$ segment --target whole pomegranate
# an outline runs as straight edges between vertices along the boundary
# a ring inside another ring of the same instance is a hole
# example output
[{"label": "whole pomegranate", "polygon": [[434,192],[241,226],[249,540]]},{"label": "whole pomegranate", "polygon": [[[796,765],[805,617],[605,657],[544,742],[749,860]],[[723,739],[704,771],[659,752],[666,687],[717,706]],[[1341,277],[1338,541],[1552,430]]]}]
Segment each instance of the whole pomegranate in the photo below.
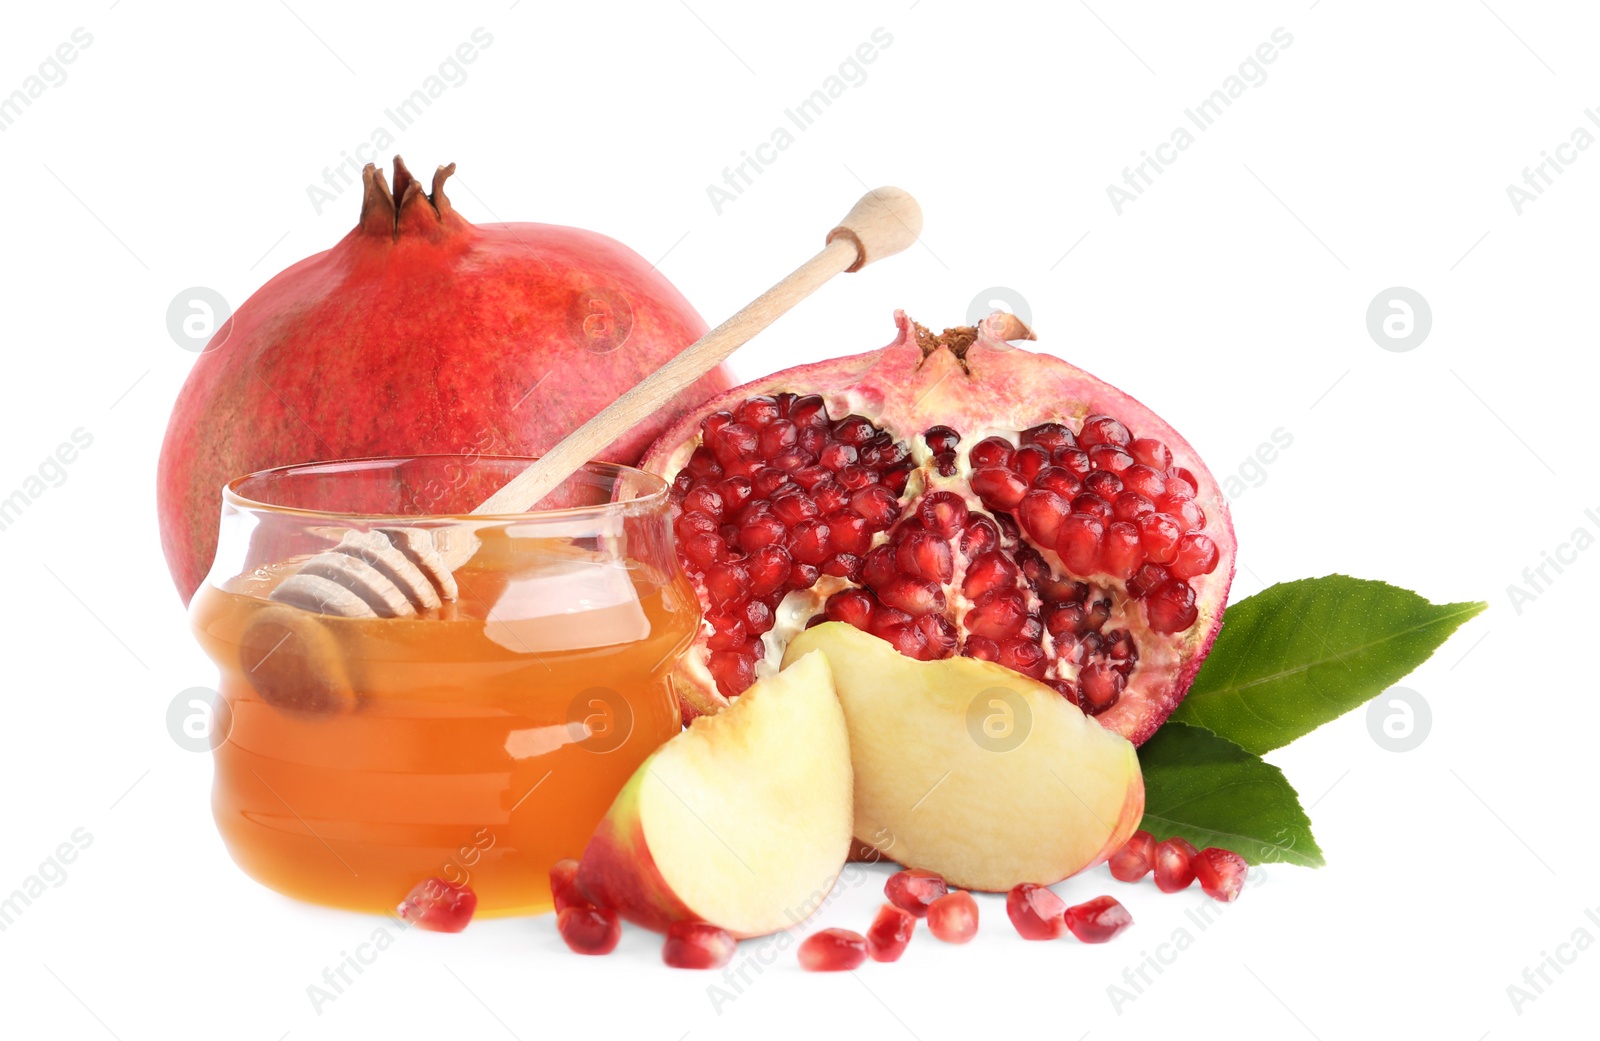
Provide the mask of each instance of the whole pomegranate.
[{"label": "whole pomegranate", "polygon": [[936,335],[897,312],[898,337],[882,350],[794,368],[729,391],[683,418],[649,451],[643,465],[674,479],[678,552],[707,609],[701,634],[674,677],[686,717],[716,711],[779,661],[789,637],[822,620],[845,621],[882,638],[906,655],[928,660],[959,654],[996,662],[1049,684],[1101,723],[1139,744],[1154,731],[1183,697],[1219,629],[1233,570],[1235,545],[1228,510],[1214,478],[1182,436],[1138,401],[1063,361],[1011,345],[1034,335],[1007,313]]},{"label": "whole pomegranate", "polygon": [[[643,258],[610,238],[580,229],[533,223],[472,225],[455,211],[442,188],[455,165],[439,168],[427,193],[396,156],[392,193],[381,170],[367,166],[359,225],[331,249],[301,261],[274,277],[239,308],[197,360],[174,406],[159,461],[158,500],[163,546],[174,581],[186,602],[205,575],[216,547],[220,487],[234,476],[273,466],[335,458],[436,453],[516,455],[542,452],[705,332],[707,325],[682,295]],[[653,423],[646,422],[612,445],[602,457],[632,464],[674,416],[734,384],[721,368],[704,377]]]}]

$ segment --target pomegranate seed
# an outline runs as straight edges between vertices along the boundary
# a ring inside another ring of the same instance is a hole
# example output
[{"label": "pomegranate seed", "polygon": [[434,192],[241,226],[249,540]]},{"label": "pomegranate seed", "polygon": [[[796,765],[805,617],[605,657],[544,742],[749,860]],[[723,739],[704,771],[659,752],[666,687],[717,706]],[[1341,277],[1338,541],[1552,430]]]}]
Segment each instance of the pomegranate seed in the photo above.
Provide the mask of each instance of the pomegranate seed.
[{"label": "pomegranate seed", "polygon": [[780,488],[793,482],[793,478],[789,474],[778,468],[764,466],[751,471],[750,477],[754,494],[763,498],[771,496]]},{"label": "pomegranate seed", "polygon": [[874,531],[882,531],[893,525],[900,515],[900,504],[895,495],[882,486],[870,486],[854,493],[851,498],[850,505],[854,512],[865,518]]},{"label": "pomegranate seed", "polygon": [[563,858],[552,865],[549,871],[549,881],[555,910],[558,912],[570,906],[592,906],[592,902],[577,885],[576,879],[580,862],[572,858]]},{"label": "pomegranate seed", "polygon": [[1065,925],[1078,940],[1085,943],[1103,943],[1109,941],[1132,925],[1133,921],[1127,910],[1113,897],[1106,895],[1065,909],[1064,916]]},{"label": "pomegranate seed", "polygon": [[1112,522],[1113,514],[1110,504],[1093,493],[1086,492],[1076,497],[1072,503],[1072,509],[1074,513],[1093,518],[1102,525],[1106,525]]},{"label": "pomegranate seed", "polygon": [[731,961],[736,949],[736,942],[730,933],[719,927],[701,922],[678,921],[671,924],[668,928],[662,954],[663,960],[668,966],[687,969],[711,969],[723,967]]},{"label": "pomegranate seed", "polygon": [[1105,471],[1096,471],[1083,480],[1085,490],[1098,497],[1109,505],[1125,490],[1123,482],[1117,474]]},{"label": "pomegranate seed", "polygon": [[949,543],[926,531],[914,531],[909,533],[899,545],[895,560],[902,570],[917,577],[940,583],[949,582],[953,574],[952,554]]},{"label": "pomegranate seed", "polygon": [[946,605],[945,597],[937,583],[920,579],[912,575],[901,575],[877,590],[880,601],[887,606],[903,612],[914,617],[936,611],[942,611]]},{"label": "pomegranate seed", "polygon": [[1042,679],[1049,666],[1049,661],[1043,649],[1035,642],[1023,636],[1019,636],[1008,640],[1000,646],[999,664],[1035,679]]},{"label": "pomegranate seed", "polygon": [[1187,579],[1214,572],[1219,560],[1219,552],[1213,541],[1203,533],[1189,532],[1179,538],[1176,548],[1176,555],[1168,570],[1174,578]]},{"label": "pomegranate seed", "polygon": [[885,897],[896,907],[918,917],[926,915],[930,905],[948,892],[947,884],[941,876],[934,872],[917,869],[908,869],[897,872],[889,877],[884,886]]},{"label": "pomegranate seed", "polygon": [[1159,471],[1166,471],[1171,465],[1171,452],[1159,441],[1147,438],[1138,438],[1128,443],[1128,449],[1138,462]]},{"label": "pomegranate seed", "polygon": [[1213,847],[1209,847],[1190,858],[1191,867],[1204,892],[1212,898],[1222,902],[1231,902],[1237,899],[1247,876],[1248,866],[1241,856],[1231,851]]},{"label": "pomegranate seed", "polygon": [[1069,429],[1060,423],[1048,422],[1023,431],[1019,438],[1024,445],[1037,444],[1051,450],[1064,447],[1076,447],[1077,440]]},{"label": "pomegranate seed", "polygon": [[1041,445],[1025,445],[1016,451],[1013,457],[1011,468],[1026,481],[1031,482],[1052,463],[1051,452]]},{"label": "pomegranate seed", "polygon": [[977,599],[965,619],[965,626],[969,634],[988,638],[998,642],[1019,634],[1027,616],[1026,604],[1021,595],[1011,591],[997,591],[985,594]]},{"label": "pomegranate seed", "polygon": [[720,535],[701,533],[692,536],[681,543],[683,558],[687,567],[701,571],[718,561],[726,553],[726,547]]},{"label": "pomegranate seed", "polygon": [[772,396],[758,395],[746,400],[734,411],[738,421],[753,426],[760,426],[770,423],[779,417],[780,410],[776,400]]},{"label": "pomegranate seed", "polygon": [[1109,599],[1101,598],[1087,605],[1084,628],[1097,632],[1105,625],[1109,617],[1111,604]]},{"label": "pomegranate seed", "polygon": [[1169,492],[1156,500],[1157,510],[1173,515],[1177,520],[1182,531],[1189,531],[1202,528],[1205,523],[1204,513],[1191,497]]},{"label": "pomegranate seed", "polygon": [[851,414],[833,424],[831,433],[835,439],[848,445],[857,446],[863,444],[878,432],[876,427],[867,419],[859,415]]},{"label": "pomegranate seed", "polygon": [[755,428],[747,424],[736,422],[725,426],[710,438],[711,449],[718,463],[725,468],[734,463],[758,458],[759,436]]},{"label": "pomegranate seed", "polygon": [[978,929],[979,909],[971,894],[965,891],[956,891],[940,897],[929,906],[927,914],[929,931],[937,938],[947,943],[962,944],[969,942],[976,934]]},{"label": "pomegranate seed", "polygon": [[1138,882],[1151,870],[1155,846],[1153,836],[1147,831],[1139,830],[1115,853],[1108,859],[1108,866],[1113,877],[1122,882]]},{"label": "pomegranate seed", "polygon": [[906,910],[887,904],[881,907],[866,935],[868,953],[872,960],[879,962],[894,962],[900,958],[915,932],[917,917]]},{"label": "pomegranate seed", "polygon": [[775,516],[768,514],[760,514],[742,521],[738,534],[739,545],[748,553],[753,553],[759,548],[769,545],[778,545],[784,542],[788,533],[786,525]]},{"label": "pomegranate seed", "polygon": [[1131,577],[1142,562],[1141,541],[1138,529],[1134,524],[1122,521],[1115,521],[1106,528],[1102,543],[1099,566],[1101,571],[1116,578],[1125,580]]},{"label": "pomegranate seed", "polygon": [[867,447],[861,452],[861,462],[867,466],[887,471],[909,461],[910,457],[909,447],[899,441],[879,445],[875,444]]},{"label": "pomegranate seed", "polygon": [[999,645],[996,641],[980,636],[969,636],[962,651],[963,656],[990,662],[998,662],[1000,651]]},{"label": "pomegranate seed", "polygon": [[747,563],[749,578],[748,591],[752,597],[765,597],[781,589],[789,577],[792,561],[787,549],[777,545],[766,545],[750,553]]},{"label": "pomegranate seed", "polygon": [[790,420],[775,418],[769,424],[760,430],[758,438],[758,449],[761,455],[770,460],[789,449],[799,446],[799,430]]},{"label": "pomegranate seed", "polygon": [[1152,861],[1156,886],[1164,893],[1171,893],[1183,890],[1191,885],[1196,875],[1190,861],[1198,852],[1188,841],[1178,837],[1174,837],[1157,844]]},{"label": "pomegranate seed", "polygon": [[724,511],[724,500],[721,494],[708,484],[691,489],[685,496],[682,506],[685,512],[704,514],[716,521],[721,521]]},{"label": "pomegranate seed", "polygon": [[969,461],[974,470],[990,467],[1008,468],[1011,464],[1014,451],[1013,445],[1003,437],[993,436],[984,439],[975,444],[969,452]]},{"label": "pomegranate seed", "polygon": [[1081,605],[1074,603],[1056,603],[1045,606],[1042,620],[1046,629],[1052,637],[1058,639],[1065,635],[1075,634],[1083,622],[1084,610]]},{"label": "pomegranate seed", "polygon": [[998,551],[991,550],[975,557],[968,566],[963,582],[963,593],[967,598],[975,600],[987,592],[1003,589],[1013,589],[1018,572],[1016,566],[1010,558]]},{"label": "pomegranate seed", "polygon": [[969,517],[969,509],[964,499],[958,494],[948,491],[935,491],[924,496],[918,505],[917,513],[927,531],[942,538],[952,538],[962,531]]},{"label": "pomegranate seed", "polygon": [[850,445],[836,442],[829,444],[818,453],[820,465],[831,471],[837,472],[849,465],[857,463],[859,454],[856,448]]},{"label": "pomegranate seed", "polygon": [[1028,490],[1028,483],[1016,472],[996,467],[988,467],[974,472],[970,480],[970,488],[989,508],[1009,511],[1018,505]]},{"label": "pomegranate seed", "polygon": [[825,486],[824,482],[829,482],[833,479],[830,471],[820,465],[814,464],[794,471],[790,476],[795,485],[808,492],[812,492],[819,487]]},{"label": "pomegranate seed", "polygon": [[865,554],[871,545],[872,532],[865,519],[851,510],[843,509],[827,515],[823,520],[831,534],[831,541],[834,551],[859,555]]},{"label": "pomegranate seed", "polygon": [[876,483],[877,477],[865,468],[858,465],[847,465],[837,472],[836,477],[842,487],[850,491],[858,491]]},{"label": "pomegranate seed", "polygon": [[1032,480],[1033,488],[1052,491],[1070,501],[1082,492],[1084,486],[1082,480],[1070,470],[1060,466],[1052,465],[1040,470]]},{"label": "pomegranate seed", "polygon": [[1167,470],[1168,483],[1166,490],[1169,494],[1180,494],[1194,497],[1198,491],[1198,481],[1189,470],[1179,467],[1174,467]]},{"label": "pomegranate seed", "polygon": [[680,540],[685,540],[696,534],[718,532],[717,522],[703,513],[693,512],[681,513],[674,521],[674,532]]},{"label": "pomegranate seed", "polygon": [[930,659],[940,659],[949,657],[955,653],[958,641],[957,632],[953,624],[939,614],[929,614],[917,618],[914,624],[925,635]]},{"label": "pomegranate seed", "polygon": [[796,561],[791,567],[788,583],[791,588],[798,589],[809,588],[815,584],[820,576],[820,569],[815,565]]},{"label": "pomegranate seed", "polygon": [[827,560],[834,552],[831,529],[826,522],[819,520],[805,520],[794,526],[790,534],[788,548],[791,556],[797,561],[807,564],[817,565]]},{"label": "pomegranate seed", "polygon": [[1135,492],[1127,491],[1118,496],[1112,504],[1112,512],[1115,519],[1120,521],[1135,522],[1140,518],[1154,512],[1154,503],[1148,498]]},{"label": "pomegranate seed", "polygon": [[725,697],[730,699],[739,695],[754,682],[754,658],[736,651],[712,651],[708,656],[708,668],[717,684],[719,692]]},{"label": "pomegranate seed", "polygon": [[771,511],[778,519],[791,528],[803,521],[816,518],[821,514],[816,502],[796,487],[795,489],[781,491],[770,499]]},{"label": "pomegranate seed", "polygon": [[861,572],[862,559],[858,555],[847,553],[838,553],[821,566],[822,574],[848,579],[852,581],[858,580]]},{"label": "pomegranate seed", "polygon": [[1099,565],[1100,546],[1105,530],[1103,521],[1077,512],[1063,520],[1056,548],[1066,566],[1074,573],[1082,575],[1092,574]]},{"label": "pomegranate seed", "polygon": [[1053,461],[1056,465],[1065,469],[1082,479],[1091,473],[1092,467],[1088,453],[1080,448],[1067,448],[1058,450],[1052,454]]},{"label": "pomegranate seed", "polygon": [[1194,624],[1198,617],[1194,590],[1184,580],[1172,579],[1146,595],[1144,601],[1146,616],[1151,628],[1158,632],[1182,632]]},{"label": "pomegranate seed", "polygon": [[1092,415],[1086,418],[1078,436],[1078,444],[1086,449],[1098,445],[1115,445],[1120,446],[1129,444],[1131,437],[1126,427],[1119,421],[1107,415]]},{"label": "pomegranate seed", "polygon": [[720,476],[721,469],[708,445],[703,444],[695,448],[685,466],[685,470],[695,477]]},{"label": "pomegranate seed", "polygon": [[888,633],[901,627],[910,626],[914,621],[912,616],[903,611],[879,604],[874,610],[869,622],[868,631],[881,638],[887,638]]},{"label": "pomegranate seed", "polygon": [[1070,512],[1069,502],[1055,491],[1036,489],[1025,493],[1017,510],[1018,522],[1035,542],[1048,546],[1055,545],[1063,521]]},{"label": "pomegranate seed", "polygon": [[1140,532],[1142,548],[1147,559],[1158,564],[1169,564],[1175,559],[1178,542],[1184,532],[1177,519],[1170,514],[1159,512],[1142,515],[1136,523]]},{"label": "pomegranate seed", "polygon": [[1120,472],[1119,476],[1126,490],[1134,492],[1152,500],[1166,493],[1166,478],[1164,474],[1142,464],[1135,464]]},{"label": "pomegranate seed", "polygon": [[1096,471],[1118,474],[1133,466],[1135,461],[1131,455],[1119,446],[1111,445],[1097,445],[1088,450],[1091,467]]},{"label": "pomegranate seed", "polygon": [[1000,543],[1001,532],[993,519],[980,515],[972,518],[967,524],[960,540],[960,550],[970,558],[996,548]]},{"label": "pomegranate seed", "polygon": [[816,458],[815,454],[797,446],[785,450],[774,456],[770,460],[772,467],[787,473],[794,473],[816,464]]},{"label": "pomegranate seed", "polygon": [[454,933],[464,930],[473,917],[477,901],[475,892],[465,884],[451,882],[435,877],[418,883],[397,907],[398,916],[427,931]]},{"label": "pomegranate seed", "polygon": [[921,661],[932,660],[937,655],[929,646],[926,634],[913,623],[903,623],[889,626],[878,635],[902,655]]},{"label": "pomegranate seed", "polygon": [[789,410],[789,417],[798,425],[804,427],[827,427],[830,422],[823,399],[818,395],[807,395],[796,398]]},{"label": "pomegranate seed", "polygon": [[621,936],[621,929],[617,914],[604,908],[572,906],[560,911],[557,916],[558,933],[573,952],[585,955],[606,955],[616,948]]},{"label": "pomegranate seed", "polygon": [[774,624],[774,615],[771,607],[761,600],[752,598],[740,604],[740,612],[746,631],[754,637],[768,632]]},{"label": "pomegranate seed", "polygon": [[706,570],[704,580],[706,587],[714,602],[721,602],[744,597],[748,593],[749,575],[747,566],[741,561],[723,561],[713,565]]},{"label": "pomegranate seed", "polygon": [[1115,703],[1125,688],[1126,678],[1109,664],[1102,662],[1093,662],[1082,669],[1078,677],[1078,681],[1085,711],[1092,715],[1105,711]]},{"label": "pomegranate seed", "polygon": [[828,928],[809,936],[799,947],[798,956],[802,968],[808,971],[848,971],[859,967],[868,958],[867,939],[852,931],[838,928]]},{"label": "pomegranate seed", "polygon": [[1007,896],[1007,913],[1019,934],[1028,940],[1048,940],[1065,936],[1066,926],[1062,918],[1066,905],[1055,893],[1048,888],[1030,883],[1022,883],[1011,889]]},{"label": "pomegranate seed", "polygon": [[952,451],[957,447],[960,441],[960,435],[950,427],[941,425],[930,428],[924,435],[924,439],[931,452],[936,454]]},{"label": "pomegranate seed", "polygon": [[875,589],[885,586],[897,576],[895,560],[895,548],[889,544],[883,544],[869,551],[864,558],[862,572],[862,583]]},{"label": "pomegranate seed", "polygon": [[847,507],[851,494],[840,484],[832,478],[825,478],[812,488],[812,496],[821,514],[825,515],[838,512]]}]

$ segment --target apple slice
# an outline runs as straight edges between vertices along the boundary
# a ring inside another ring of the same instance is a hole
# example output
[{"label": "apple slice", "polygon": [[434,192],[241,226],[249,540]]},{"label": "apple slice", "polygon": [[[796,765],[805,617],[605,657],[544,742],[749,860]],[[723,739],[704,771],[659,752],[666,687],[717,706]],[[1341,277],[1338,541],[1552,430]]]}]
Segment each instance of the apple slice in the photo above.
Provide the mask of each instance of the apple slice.
[{"label": "apple slice", "polygon": [[650,756],[622,789],[588,845],[578,870],[578,885],[595,901],[634,923],[663,932],[675,921],[700,921],[716,925],[741,938],[763,935],[798,924],[817,908],[834,885],[852,844],[852,775],[846,723],[827,662],[823,655],[797,656],[780,674],[759,681],[719,715],[699,718]]},{"label": "apple slice", "polygon": [[1000,892],[1024,882],[1048,885],[1106,859],[1132,835],[1144,812],[1144,786],[1133,744],[1089,718],[1049,687],[993,663],[962,657],[923,662],[898,654],[891,645],[848,624],[835,622],[808,628],[787,645],[786,660],[796,661],[820,649],[828,658],[848,724],[854,775],[854,835],[904,866],[939,872],[954,887]]}]

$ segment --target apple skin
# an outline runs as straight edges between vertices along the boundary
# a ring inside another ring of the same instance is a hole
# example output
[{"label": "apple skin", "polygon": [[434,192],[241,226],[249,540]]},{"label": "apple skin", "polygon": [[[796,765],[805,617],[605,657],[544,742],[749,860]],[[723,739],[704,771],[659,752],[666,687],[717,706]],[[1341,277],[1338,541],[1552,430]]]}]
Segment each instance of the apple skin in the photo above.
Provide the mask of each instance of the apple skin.
[{"label": "apple skin", "polygon": [[576,883],[597,904],[611,909],[630,922],[663,933],[673,922],[698,920],[696,915],[678,899],[657,869],[647,844],[639,811],[639,793],[654,755],[650,757],[624,787],[591,839],[581,859]]},{"label": "apple skin", "polygon": [[1144,815],[1145,797],[1145,787],[1141,772],[1129,788],[1115,829],[1093,861],[1086,865],[1078,873],[1103,863],[1126,843],[1138,829]]}]

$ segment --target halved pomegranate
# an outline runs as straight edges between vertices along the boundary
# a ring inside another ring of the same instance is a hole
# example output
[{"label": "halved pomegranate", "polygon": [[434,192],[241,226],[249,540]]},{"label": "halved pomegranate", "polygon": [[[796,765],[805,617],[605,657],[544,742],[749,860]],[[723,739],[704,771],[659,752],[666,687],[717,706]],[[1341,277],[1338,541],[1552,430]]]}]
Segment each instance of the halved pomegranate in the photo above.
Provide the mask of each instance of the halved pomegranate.
[{"label": "halved pomegranate", "polygon": [[716,711],[779,663],[789,637],[822,619],[847,621],[921,660],[960,654],[990,660],[1048,683],[1104,725],[1139,743],[1148,737],[1182,699],[1218,631],[1234,567],[1234,534],[1219,486],[1194,450],[1174,429],[1134,399],[1058,358],[1017,348],[1007,341],[1034,337],[1017,318],[1004,313],[935,335],[897,311],[898,337],[882,350],[794,368],[735,389],[680,419],[648,453],[642,465],[672,479],[678,552],[706,607],[702,633],[674,676],[686,718]]}]

